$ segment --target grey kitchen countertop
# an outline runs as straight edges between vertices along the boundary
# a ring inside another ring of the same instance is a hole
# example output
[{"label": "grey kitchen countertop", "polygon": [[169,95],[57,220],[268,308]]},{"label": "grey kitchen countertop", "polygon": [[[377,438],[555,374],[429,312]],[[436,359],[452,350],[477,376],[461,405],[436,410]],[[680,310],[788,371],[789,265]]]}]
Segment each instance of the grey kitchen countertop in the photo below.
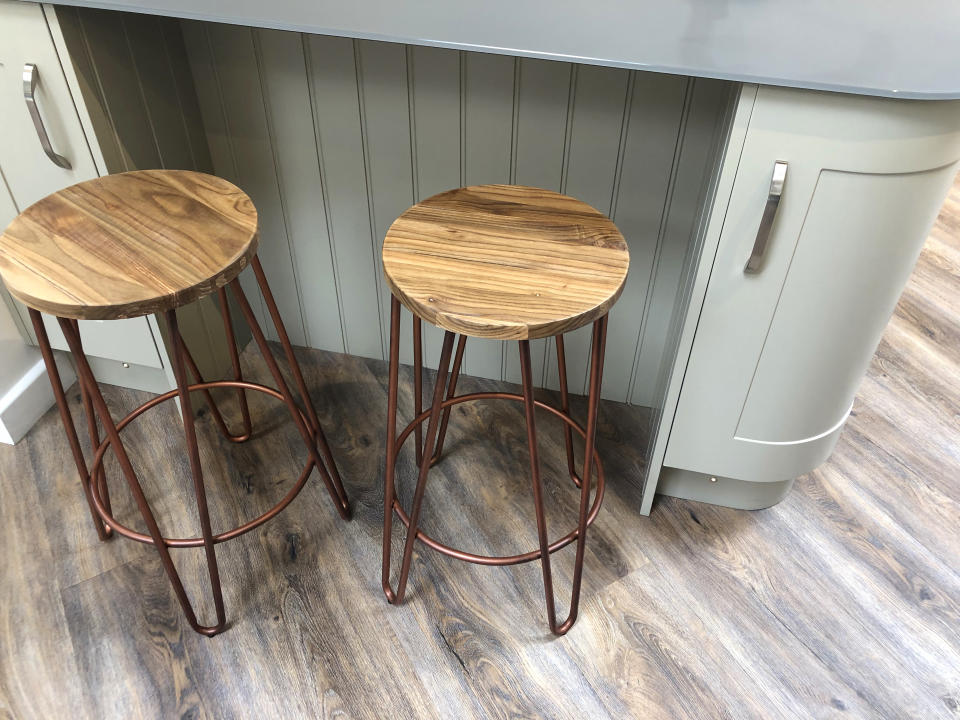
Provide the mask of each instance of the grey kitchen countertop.
[{"label": "grey kitchen countertop", "polygon": [[66,0],[63,4],[140,12],[252,26],[540,58],[755,83],[882,96],[921,99],[960,99],[960,0],[658,0],[385,0]]}]

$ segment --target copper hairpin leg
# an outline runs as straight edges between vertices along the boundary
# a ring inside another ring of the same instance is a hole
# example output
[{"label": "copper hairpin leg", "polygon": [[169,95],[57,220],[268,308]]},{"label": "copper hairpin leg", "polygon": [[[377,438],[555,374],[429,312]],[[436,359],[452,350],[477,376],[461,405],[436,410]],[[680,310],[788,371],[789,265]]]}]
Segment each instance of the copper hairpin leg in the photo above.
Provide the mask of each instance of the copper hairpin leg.
[{"label": "copper hairpin leg", "polygon": [[[400,303],[394,296],[391,306],[391,325],[382,563],[382,588],[389,602],[397,604],[403,601],[410,569],[414,541],[418,540],[441,553],[466,561],[487,565],[509,565],[541,559],[548,620],[551,631],[558,635],[564,635],[575,622],[578,612],[587,529],[597,516],[604,492],[604,478],[602,466],[595,452],[596,425],[604,356],[607,321],[606,315],[593,323],[587,427],[582,429],[570,416],[562,338],[558,336],[558,363],[561,374],[561,409],[534,400],[529,340],[519,341],[523,394],[487,392],[456,396],[455,390],[467,338],[460,336],[445,398],[444,394],[455,334],[449,331],[445,333],[431,407],[422,412],[419,382],[422,352],[418,350],[419,322],[414,321],[416,416],[398,436],[396,422],[398,400]],[[530,458],[531,478],[539,545],[537,550],[510,556],[482,556],[456,549],[439,542],[419,529],[419,521],[429,468],[440,458],[447,421],[453,405],[480,399],[508,399],[524,402]],[[581,490],[577,528],[555,542],[550,542],[547,530],[539,465],[534,414],[537,407],[548,411],[565,423],[565,436],[570,475]],[[570,607],[568,617],[558,624],[556,617],[550,554],[577,540]],[[402,445],[411,434],[415,434],[419,472],[410,514],[406,513],[396,498],[395,487],[396,458]],[[408,528],[396,590],[391,585],[392,525],[394,512]],[[583,474],[578,476],[574,468],[572,442],[574,430],[585,439]],[[425,444],[421,445],[419,429],[424,420],[428,422]],[[590,480],[596,474],[597,488],[592,504],[590,500]]]},{"label": "copper hairpin leg", "polygon": [[[283,510],[303,488],[313,468],[317,468],[341,516],[349,517],[349,504],[292,349],[258,259],[254,257],[252,265],[307,413],[298,408],[237,279],[230,285],[275,381],[277,390],[243,380],[236,341],[223,288],[218,293],[234,371],[234,380],[204,382],[181,336],[174,309],[165,313],[171,342],[171,358],[178,388],[149,400],[118,422],[114,423],[85,356],[76,321],[58,318],[76,365],[95,454],[89,471],[83,456],[41,316],[33,309],[30,313],[66,433],[99,536],[104,540],[112,532],[156,547],[163,566],[190,626],[197,632],[211,637],[227,627],[215,545],[253,530]],[[251,424],[245,391],[262,392],[285,402],[306,444],[310,456],[295,485],[279,503],[265,513],[230,531],[214,534],[211,526],[190,397],[191,391],[202,391],[219,430],[232,442],[242,442],[251,436]],[[142,413],[174,397],[179,398],[201,532],[200,538],[169,538],[163,537],[118,433]],[[200,625],[170,554],[170,548],[204,547],[216,617],[214,625]],[[120,524],[112,517],[102,463],[107,447],[112,448],[149,533],[140,533]],[[217,386],[236,389],[244,427],[242,435],[231,435],[209,391]],[[99,442],[94,412],[103,426],[107,438]],[[188,368],[197,381],[191,385],[188,381]]]},{"label": "copper hairpin leg", "polygon": [[[80,479],[82,489],[86,498],[97,533],[100,540],[107,540],[113,532],[104,524],[94,504],[91,487],[92,482],[66,399],[64,390],[49,341],[46,330],[39,312],[29,308],[29,313],[41,353],[48,375],[61,419]],[[96,433],[96,422],[91,411],[91,399],[84,386],[81,382],[80,387],[92,440],[96,446],[100,443]],[[108,501],[105,482],[103,497]]]},{"label": "copper hairpin leg", "polygon": [[[467,336],[461,334],[459,337],[447,388],[446,399],[450,400],[454,397],[464,355]],[[431,459],[431,465],[435,464],[440,460],[445,439],[447,428],[452,407],[448,406],[443,409],[436,444],[436,448]]]},{"label": "copper hairpin leg", "polygon": [[[86,387],[81,384],[81,396],[91,441],[91,447],[96,448],[100,443],[99,433],[95,414],[93,410],[92,398]],[[104,507],[108,513],[112,513],[104,467],[100,467],[95,478],[91,478],[91,482],[96,482],[97,489],[103,499]],[[79,327],[77,319],[71,321],[79,343]],[[108,538],[112,533],[111,528],[105,527],[105,533]],[[98,530],[102,523],[98,522]]]},{"label": "copper hairpin leg", "polygon": [[350,518],[350,506],[340,476],[311,399],[278,310],[258,258],[254,256],[252,266],[276,329],[288,363],[306,409],[306,423],[302,418],[291,393],[270,350],[264,335],[238,281],[232,283],[231,288],[256,342],[267,364],[281,394],[310,453],[310,460],[317,468],[340,516],[344,519]]},{"label": "copper hairpin leg", "polygon": [[[577,532],[577,542],[569,614],[563,622],[558,624],[556,620],[548,535],[542,500],[542,492],[535,429],[533,387],[528,340],[520,340],[521,367],[533,489],[548,619],[551,630],[556,634],[564,635],[577,619],[588,522],[590,480],[595,459],[595,443],[597,414],[604,359],[607,319],[605,315],[593,323],[588,406],[588,417],[585,442],[584,468],[580,487],[581,491]],[[571,456],[571,444],[567,442],[568,460]],[[558,354],[562,355],[562,338],[558,348]],[[565,373],[561,384],[566,385]]]},{"label": "copper hairpin leg", "polygon": [[[422,327],[421,318],[414,314],[413,321],[414,386],[415,414],[419,416],[422,411],[422,377],[423,373],[422,360]],[[415,430],[415,458],[418,468],[422,461],[423,444],[422,437],[422,429],[419,425]]]},{"label": "copper hairpin leg", "polygon": [[[238,443],[244,442],[250,438],[252,433],[252,426],[246,394],[242,388],[237,388],[237,394],[243,426],[243,432],[238,435],[231,433],[217,405],[208,389],[201,390],[215,423],[223,436],[231,442]],[[243,378],[235,335],[229,311],[225,290],[221,287],[218,291],[218,298],[224,323],[225,334],[230,352],[232,365],[234,373],[234,380],[243,382]],[[180,343],[184,359],[196,384],[206,384],[186,343]]]},{"label": "copper hairpin leg", "polygon": [[[563,335],[556,335],[554,339],[556,347],[561,403],[561,410],[566,416],[570,414],[567,371],[566,367],[564,339]],[[572,429],[569,425],[565,425],[564,429],[566,453],[568,468],[571,479],[578,488],[582,486],[582,480],[576,471],[573,444]]]}]

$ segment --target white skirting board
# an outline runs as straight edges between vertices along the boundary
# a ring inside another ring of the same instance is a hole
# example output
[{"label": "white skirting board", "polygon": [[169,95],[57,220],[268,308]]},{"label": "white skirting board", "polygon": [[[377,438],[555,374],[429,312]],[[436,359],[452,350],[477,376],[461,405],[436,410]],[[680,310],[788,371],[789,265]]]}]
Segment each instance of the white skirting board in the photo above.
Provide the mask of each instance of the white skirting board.
[{"label": "white skirting board", "polygon": [[[11,444],[17,443],[55,402],[42,357],[36,348],[23,347],[25,361],[17,364],[25,369],[11,377],[0,388],[4,393],[0,396],[0,443]],[[72,366],[65,356],[57,356],[57,364],[64,387],[68,387],[74,382],[75,374]]]}]

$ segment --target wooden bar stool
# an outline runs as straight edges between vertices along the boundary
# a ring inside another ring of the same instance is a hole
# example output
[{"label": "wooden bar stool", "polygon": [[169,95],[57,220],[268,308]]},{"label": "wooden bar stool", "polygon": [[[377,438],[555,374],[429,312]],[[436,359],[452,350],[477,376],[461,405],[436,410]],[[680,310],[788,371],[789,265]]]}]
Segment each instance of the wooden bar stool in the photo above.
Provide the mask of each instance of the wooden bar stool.
[{"label": "wooden bar stool", "polygon": [[[248,532],[275,516],[293,500],[316,467],[341,517],[349,518],[348,499],[258,257],[258,215],[252,202],[239,188],[220,178],[195,172],[155,170],[111,175],[74,185],[42,199],[19,215],[0,237],[0,273],[11,294],[27,306],[93,520],[101,540],[115,533],[155,546],[191,628],[209,637],[225,629],[226,622],[215,545]],[[250,389],[284,401],[309,453],[306,465],[288,494],[270,510],[237,528],[214,534],[211,525],[192,411],[191,391],[202,392],[220,431],[231,441],[242,442],[251,437],[251,423],[245,393]],[[111,417],[83,351],[77,320],[127,318],[162,312],[168,327],[176,389],[153,398],[116,423]],[[123,428],[142,413],[171,398],[179,398],[201,532],[198,538],[163,537],[119,435]],[[212,293],[218,296],[234,372],[233,380],[204,382],[180,333],[175,309]],[[94,455],[89,468],[82,452],[40,312],[56,315],[75,362]],[[204,547],[216,614],[214,625],[200,625],[170,555],[170,548]],[[225,288],[229,286],[276,383],[276,389],[243,380]],[[252,267],[300,395],[301,409],[285,380],[236,276],[250,263]],[[108,446],[114,452],[149,533],[138,532],[114,520],[102,462]],[[209,391],[217,386],[236,389],[244,425],[242,434],[231,434]],[[107,436],[101,443],[95,417],[99,417]],[[195,382],[188,382],[188,369]]]},{"label": "wooden bar stool", "polygon": [[[608,312],[621,293],[630,261],[625,240],[610,219],[585,203],[551,191],[521,186],[488,185],[454,189],[427,199],[404,212],[387,231],[382,252],[385,278],[392,292],[382,571],[382,586],[389,603],[400,603],[404,597],[415,539],[448,556],[484,565],[509,565],[541,559],[548,620],[551,631],[562,636],[577,618],[587,529],[596,516],[603,498],[604,482],[602,466],[594,451]],[[534,507],[539,549],[512,556],[486,556],[465,552],[441,543],[418,528],[429,468],[439,459],[452,405],[492,397],[524,402]],[[536,407],[551,412],[565,423],[566,452],[570,477],[581,490],[577,528],[551,543],[545,519],[535,424]],[[523,393],[488,392],[454,395],[468,336],[519,340]],[[593,322],[586,429],[570,417],[563,334]],[[398,436],[396,427],[401,303],[414,314],[415,417]],[[529,340],[554,336],[560,377],[561,408],[555,408],[534,399]],[[549,554],[577,540],[569,616],[557,623]],[[421,410],[422,360],[421,319],[446,330],[430,409]],[[419,474],[409,515],[402,507],[394,491],[396,458],[404,442],[414,433]],[[391,586],[391,533],[394,510],[407,529],[397,588]],[[574,468],[572,438],[574,430],[586,440],[582,474]],[[597,491],[590,503],[591,477],[597,473]],[[460,334],[447,384],[448,372],[456,334]],[[421,435],[421,425],[428,420],[425,442]]]}]

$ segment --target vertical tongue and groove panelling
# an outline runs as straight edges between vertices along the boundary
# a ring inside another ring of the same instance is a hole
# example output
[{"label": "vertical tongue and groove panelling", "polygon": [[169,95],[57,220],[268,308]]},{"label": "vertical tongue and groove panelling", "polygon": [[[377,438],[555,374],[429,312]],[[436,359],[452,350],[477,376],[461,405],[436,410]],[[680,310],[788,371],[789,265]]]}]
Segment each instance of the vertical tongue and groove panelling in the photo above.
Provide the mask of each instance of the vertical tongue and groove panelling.
[{"label": "vertical tongue and groove panelling", "polygon": [[[533,59],[105,12],[66,9],[92,49],[110,46],[102,37],[126,31],[127,68],[116,58],[86,56],[88,78],[126,72],[159,77],[164,63],[171,79],[140,83],[143,94],[104,106],[120,138],[103,149],[111,168],[184,165],[210,169],[247,190],[260,210],[261,256],[294,344],[384,359],[387,351],[389,293],[382,280],[380,248],[388,226],[408,206],[439,191],[466,184],[513,183],[540,186],[574,195],[610,215],[621,229],[631,249],[631,271],[623,296],[611,314],[603,394],[604,398],[653,406],[659,370],[669,347],[668,329],[686,267],[703,184],[717,160],[716,129],[728,100],[727,83]],[[482,377],[520,381],[515,345],[477,339],[468,345],[465,372]],[[571,391],[585,391],[590,330],[568,335],[567,358]],[[535,377],[546,387],[558,388],[553,343],[541,340],[533,345]],[[149,107],[154,149],[124,146],[122,127]],[[425,361],[436,366],[440,334],[425,325]],[[193,87],[185,88],[181,78],[188,66]],[[160,32],[148,38],[147,24],[156,25]],[[409,341],[402,361],[412,362]],[[194,137],[199,126],[206,138]]]}]

